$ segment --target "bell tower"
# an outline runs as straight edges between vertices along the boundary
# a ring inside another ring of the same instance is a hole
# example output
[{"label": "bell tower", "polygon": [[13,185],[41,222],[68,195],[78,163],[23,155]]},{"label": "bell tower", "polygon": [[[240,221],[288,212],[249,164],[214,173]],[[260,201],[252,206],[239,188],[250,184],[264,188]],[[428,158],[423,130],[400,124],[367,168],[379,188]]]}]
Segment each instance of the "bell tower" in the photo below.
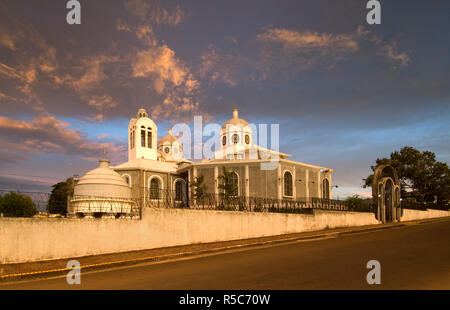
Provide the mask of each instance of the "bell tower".
[{"label": "bell tower", "polygon": [[128,160],[130,161],[136,159],[144,158],[146,159],[157,160],[157,126],[148,116],[147,112],[144,108],[140,108],[137,113],[136,118],[132,118],[129,123],[128,132]]}]

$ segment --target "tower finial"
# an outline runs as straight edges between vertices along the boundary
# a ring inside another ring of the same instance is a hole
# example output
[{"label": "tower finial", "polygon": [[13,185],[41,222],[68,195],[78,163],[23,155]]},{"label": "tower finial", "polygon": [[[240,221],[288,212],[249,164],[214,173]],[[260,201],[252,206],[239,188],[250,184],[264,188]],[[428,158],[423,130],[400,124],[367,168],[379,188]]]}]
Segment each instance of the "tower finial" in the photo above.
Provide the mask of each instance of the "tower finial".
[{"label": "tower finial", "polygon": [[238,119],[238,109],[236,108],[234,108],[233,113],[233,117],[234,119]]}]

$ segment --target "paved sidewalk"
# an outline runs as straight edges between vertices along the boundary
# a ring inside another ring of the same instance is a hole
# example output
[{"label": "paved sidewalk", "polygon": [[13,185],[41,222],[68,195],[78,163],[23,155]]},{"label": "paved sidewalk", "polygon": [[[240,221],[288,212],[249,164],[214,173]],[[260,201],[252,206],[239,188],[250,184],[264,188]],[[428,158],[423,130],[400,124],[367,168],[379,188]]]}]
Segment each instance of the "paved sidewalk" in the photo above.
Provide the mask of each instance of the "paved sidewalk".
[{"label": "paved sidewalk", "polygon": [[[80,262],[82,270],[90,270],[123,266],[146,262],[157,261],[221,251],[226,250],[284,242],[298,240],[315,238],[374,230],[393,228],[415,223],[413,222],[404,222],[400,223],[381,224],[357,227],[351,227],[282,235],[248,239],[178,246],[145,250],[108,254],[79,257],[26,263],[0,265],[0,282],[16,280],[27,278],[36,278],[53,276],[67,273],[68,270],[66,266],[67,262],[71,259],[76,259]],[[417,222],[440,220],[441,218],[436,219],[416,221]]]}]

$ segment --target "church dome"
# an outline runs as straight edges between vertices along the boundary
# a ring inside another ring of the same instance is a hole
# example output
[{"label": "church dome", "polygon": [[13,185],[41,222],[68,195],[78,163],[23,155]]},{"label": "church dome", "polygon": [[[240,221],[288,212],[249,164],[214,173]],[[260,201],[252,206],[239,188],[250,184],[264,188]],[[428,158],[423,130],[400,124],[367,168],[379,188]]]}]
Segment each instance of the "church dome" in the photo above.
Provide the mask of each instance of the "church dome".
[{"label": "church dome", "polygon": [[171,129],[169,129],[168,134],[160,139],[159,138],[158,145],[159,146],[161,146],[166,143],[164,142],[169,142],[169,144],[171,144],[178,141],[177,137],[173,136],[172,133]]},{"label": "church dome", "polygon": [[242,126],[244,127],[249,125],[247,121],[238,117],[238,111],[239,110],[235,109],[233,111],[233,118],[227,121],[223,124],[222,129],[226,129],[227,125],[234,126]]},{"label": "church dome", "polygon": [[138,110],[137,114],[137,118],[149,117],[148,116],[148,115],[147,111],[143,108],[142,108]]},{"label": "church dome", "polygon": [[80,179],[75,186],[74,191],[74,196],[89,196],[119,198],[124,198],[128,199],[131,198],[131,189],[123,177],[122,177],[116,172],[110,168],[108,159],[101,159],[99,167],[89,172]]}]

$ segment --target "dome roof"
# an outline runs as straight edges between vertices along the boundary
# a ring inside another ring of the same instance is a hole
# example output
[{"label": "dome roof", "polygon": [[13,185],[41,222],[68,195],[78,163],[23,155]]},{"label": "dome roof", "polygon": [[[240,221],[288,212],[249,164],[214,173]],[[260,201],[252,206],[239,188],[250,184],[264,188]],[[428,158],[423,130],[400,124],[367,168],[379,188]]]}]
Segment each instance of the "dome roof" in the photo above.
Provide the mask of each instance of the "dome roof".
[{"label": "dome roof", "polygon": [[138,110],[137,114],[137,118],[148,117],[148,115],[147,111],[143,108],[142,108]]},{"label": "dome roof", "polygon": [[226,129],[227,125],[232,125],[237,126],[241,125],[242,126],[248,126],[248,122],[238,117],[238,111],[239,110],[235,109],[233,111],[233,118],[227,121],[223,124],[222,129]]},{"label": "dome roof", "polygon": [[74,196],[95,196],[121,198],[131,198],[131,189],[123,177],[109,167],[109,160],[103,159],[99,161],[101,166],[89,172],[80,179],[78,181],[74,189]]},{"label": "dome roof", "polygon": [[171,145],[174,142],[179,142],[177,138],[178,137],[173,136],[172,133],[171,129],[169,129],[168,134],[160,139],[159,138],[158,145],[158,146],[162,145],[165,142],[169,142]]}]

